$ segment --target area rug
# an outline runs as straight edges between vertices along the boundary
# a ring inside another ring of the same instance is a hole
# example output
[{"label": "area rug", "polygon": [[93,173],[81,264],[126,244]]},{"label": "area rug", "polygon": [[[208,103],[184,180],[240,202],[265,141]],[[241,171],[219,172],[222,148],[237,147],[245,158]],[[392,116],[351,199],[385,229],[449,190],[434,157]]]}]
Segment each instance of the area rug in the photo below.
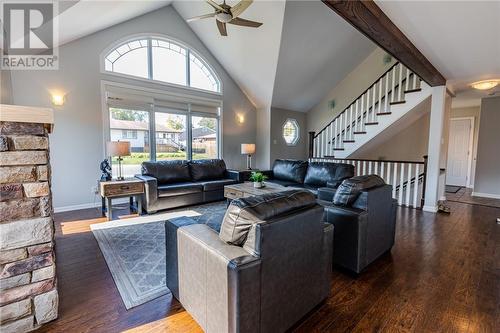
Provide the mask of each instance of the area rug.
[{"label": "area rug", "polygon": [[166,213],[157,214],[112,221],[91,225],[91,229],[96,239],[126,308],[129,309],[163,295],[170,293],[166,285],[165,240],[165,232],[164,221],[170,219],[183,216],[189,216],[198,221],[218,230],[226,209],[226,202],[208,204],[173,210]]},{"label": "area rug", "polygon": [[447,185],[445,187],[445,192],[448,193],[456,193],[463,187],[459,186]]}]

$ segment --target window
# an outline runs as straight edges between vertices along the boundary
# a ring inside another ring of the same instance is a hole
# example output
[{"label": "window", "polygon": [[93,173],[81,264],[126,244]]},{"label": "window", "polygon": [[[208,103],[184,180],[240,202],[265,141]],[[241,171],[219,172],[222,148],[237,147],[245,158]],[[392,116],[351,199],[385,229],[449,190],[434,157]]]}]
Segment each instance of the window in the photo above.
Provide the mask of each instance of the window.
[{"label": "window", "polygon": [[187,115],[159,112],[155,112],[155,126],[157,135],[156,144],[156,160],[172,160],[187,159],[187,145],[186,138],[181,136],[187,131]]},{"label": "window", "polygon": [[287,145],[296,145],[299,140],[300,129],[296,120],[294,119],[287,119],[283,125],[282,135]]},{"label": "window", "polygon": [[192,50],[175,42],[165,39],[145,37],[128,41],[115,48],[106,55],[104,59],[104,67],[105,71],[123,74],[141,78],[201,89],[216,92],[221,92],[221,87],[220,82],[216,75],[209,65]]},{"label": "window", "polygon": [[192,159],[197,159],[218,158],[218,144],[217,131],[218,123],[216,118],[212,117],[204,117],[192,116]]},{"label": "window", "polygon": [[[123,177],[131,177],[140,172],[142,162],[150,160],[149,117],[149,112],[141,110],[109,107],[110,131],[110,141],[130,141],[131,155],[123,157]],[[112,175],[118,175],[118,168],[117,157],[112,157]]]}]

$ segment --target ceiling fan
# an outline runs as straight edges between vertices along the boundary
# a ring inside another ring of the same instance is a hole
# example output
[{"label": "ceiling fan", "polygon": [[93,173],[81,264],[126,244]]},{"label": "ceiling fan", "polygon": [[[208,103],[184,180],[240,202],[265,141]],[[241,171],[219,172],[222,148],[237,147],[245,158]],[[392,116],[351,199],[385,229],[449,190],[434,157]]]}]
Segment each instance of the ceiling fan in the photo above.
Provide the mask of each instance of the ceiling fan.
[{"label": "ceiling fan", "polygon": [[186,20],[189,22],[197,20],[214,17],[216,18],[216,23],[220,33],[223,36],[227,36],[226,23],[236,25],[256,28],[261,26],[262,23],[244,19],[237,17],[241,14],[252,4],[253,0],[243,0],[233,6],[230,6],[226,4],[225,0],[222,4],[218,4],[212,0],[206,0],[207,3],[215,9],[214,13],[207,14],[194,17]]}]

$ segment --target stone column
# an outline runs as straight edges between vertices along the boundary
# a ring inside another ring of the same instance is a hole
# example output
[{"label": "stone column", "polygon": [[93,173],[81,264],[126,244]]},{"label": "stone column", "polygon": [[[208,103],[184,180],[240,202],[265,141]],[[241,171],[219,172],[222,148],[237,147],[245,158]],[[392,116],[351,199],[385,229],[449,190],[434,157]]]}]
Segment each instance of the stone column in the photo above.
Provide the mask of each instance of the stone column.
[{"label": "stone column", "polygon": [[46,119],[52,119],[52,110],[8,106],[0,105],[1,110],[0,121],[0,288],[0,329],[1,333],[16,332],[26,332],[37,328],[41,325],[57,318],[58,312],[58,298],[54,249],[54,228],[52,202],[50,185],[49,134],[52,125]]}]

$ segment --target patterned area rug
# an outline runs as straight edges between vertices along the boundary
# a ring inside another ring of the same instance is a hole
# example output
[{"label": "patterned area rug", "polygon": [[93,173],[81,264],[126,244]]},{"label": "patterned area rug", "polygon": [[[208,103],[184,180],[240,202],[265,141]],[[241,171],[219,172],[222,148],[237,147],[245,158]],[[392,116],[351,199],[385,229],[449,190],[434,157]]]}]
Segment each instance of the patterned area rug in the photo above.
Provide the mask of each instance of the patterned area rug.
[{"label": "patterned area rug", "polygon": [[189,216],[201,223],[205,223],[214,229],[219,230],[221,221],[226,210],[226,201],[173,210],[163,213],[107,222],[91,225],[91,229],[99,245],[126,308],[129,309],[163,295],[170,293],[166,285],[165,240],[165,232],[164,221],[182,216]]}]

